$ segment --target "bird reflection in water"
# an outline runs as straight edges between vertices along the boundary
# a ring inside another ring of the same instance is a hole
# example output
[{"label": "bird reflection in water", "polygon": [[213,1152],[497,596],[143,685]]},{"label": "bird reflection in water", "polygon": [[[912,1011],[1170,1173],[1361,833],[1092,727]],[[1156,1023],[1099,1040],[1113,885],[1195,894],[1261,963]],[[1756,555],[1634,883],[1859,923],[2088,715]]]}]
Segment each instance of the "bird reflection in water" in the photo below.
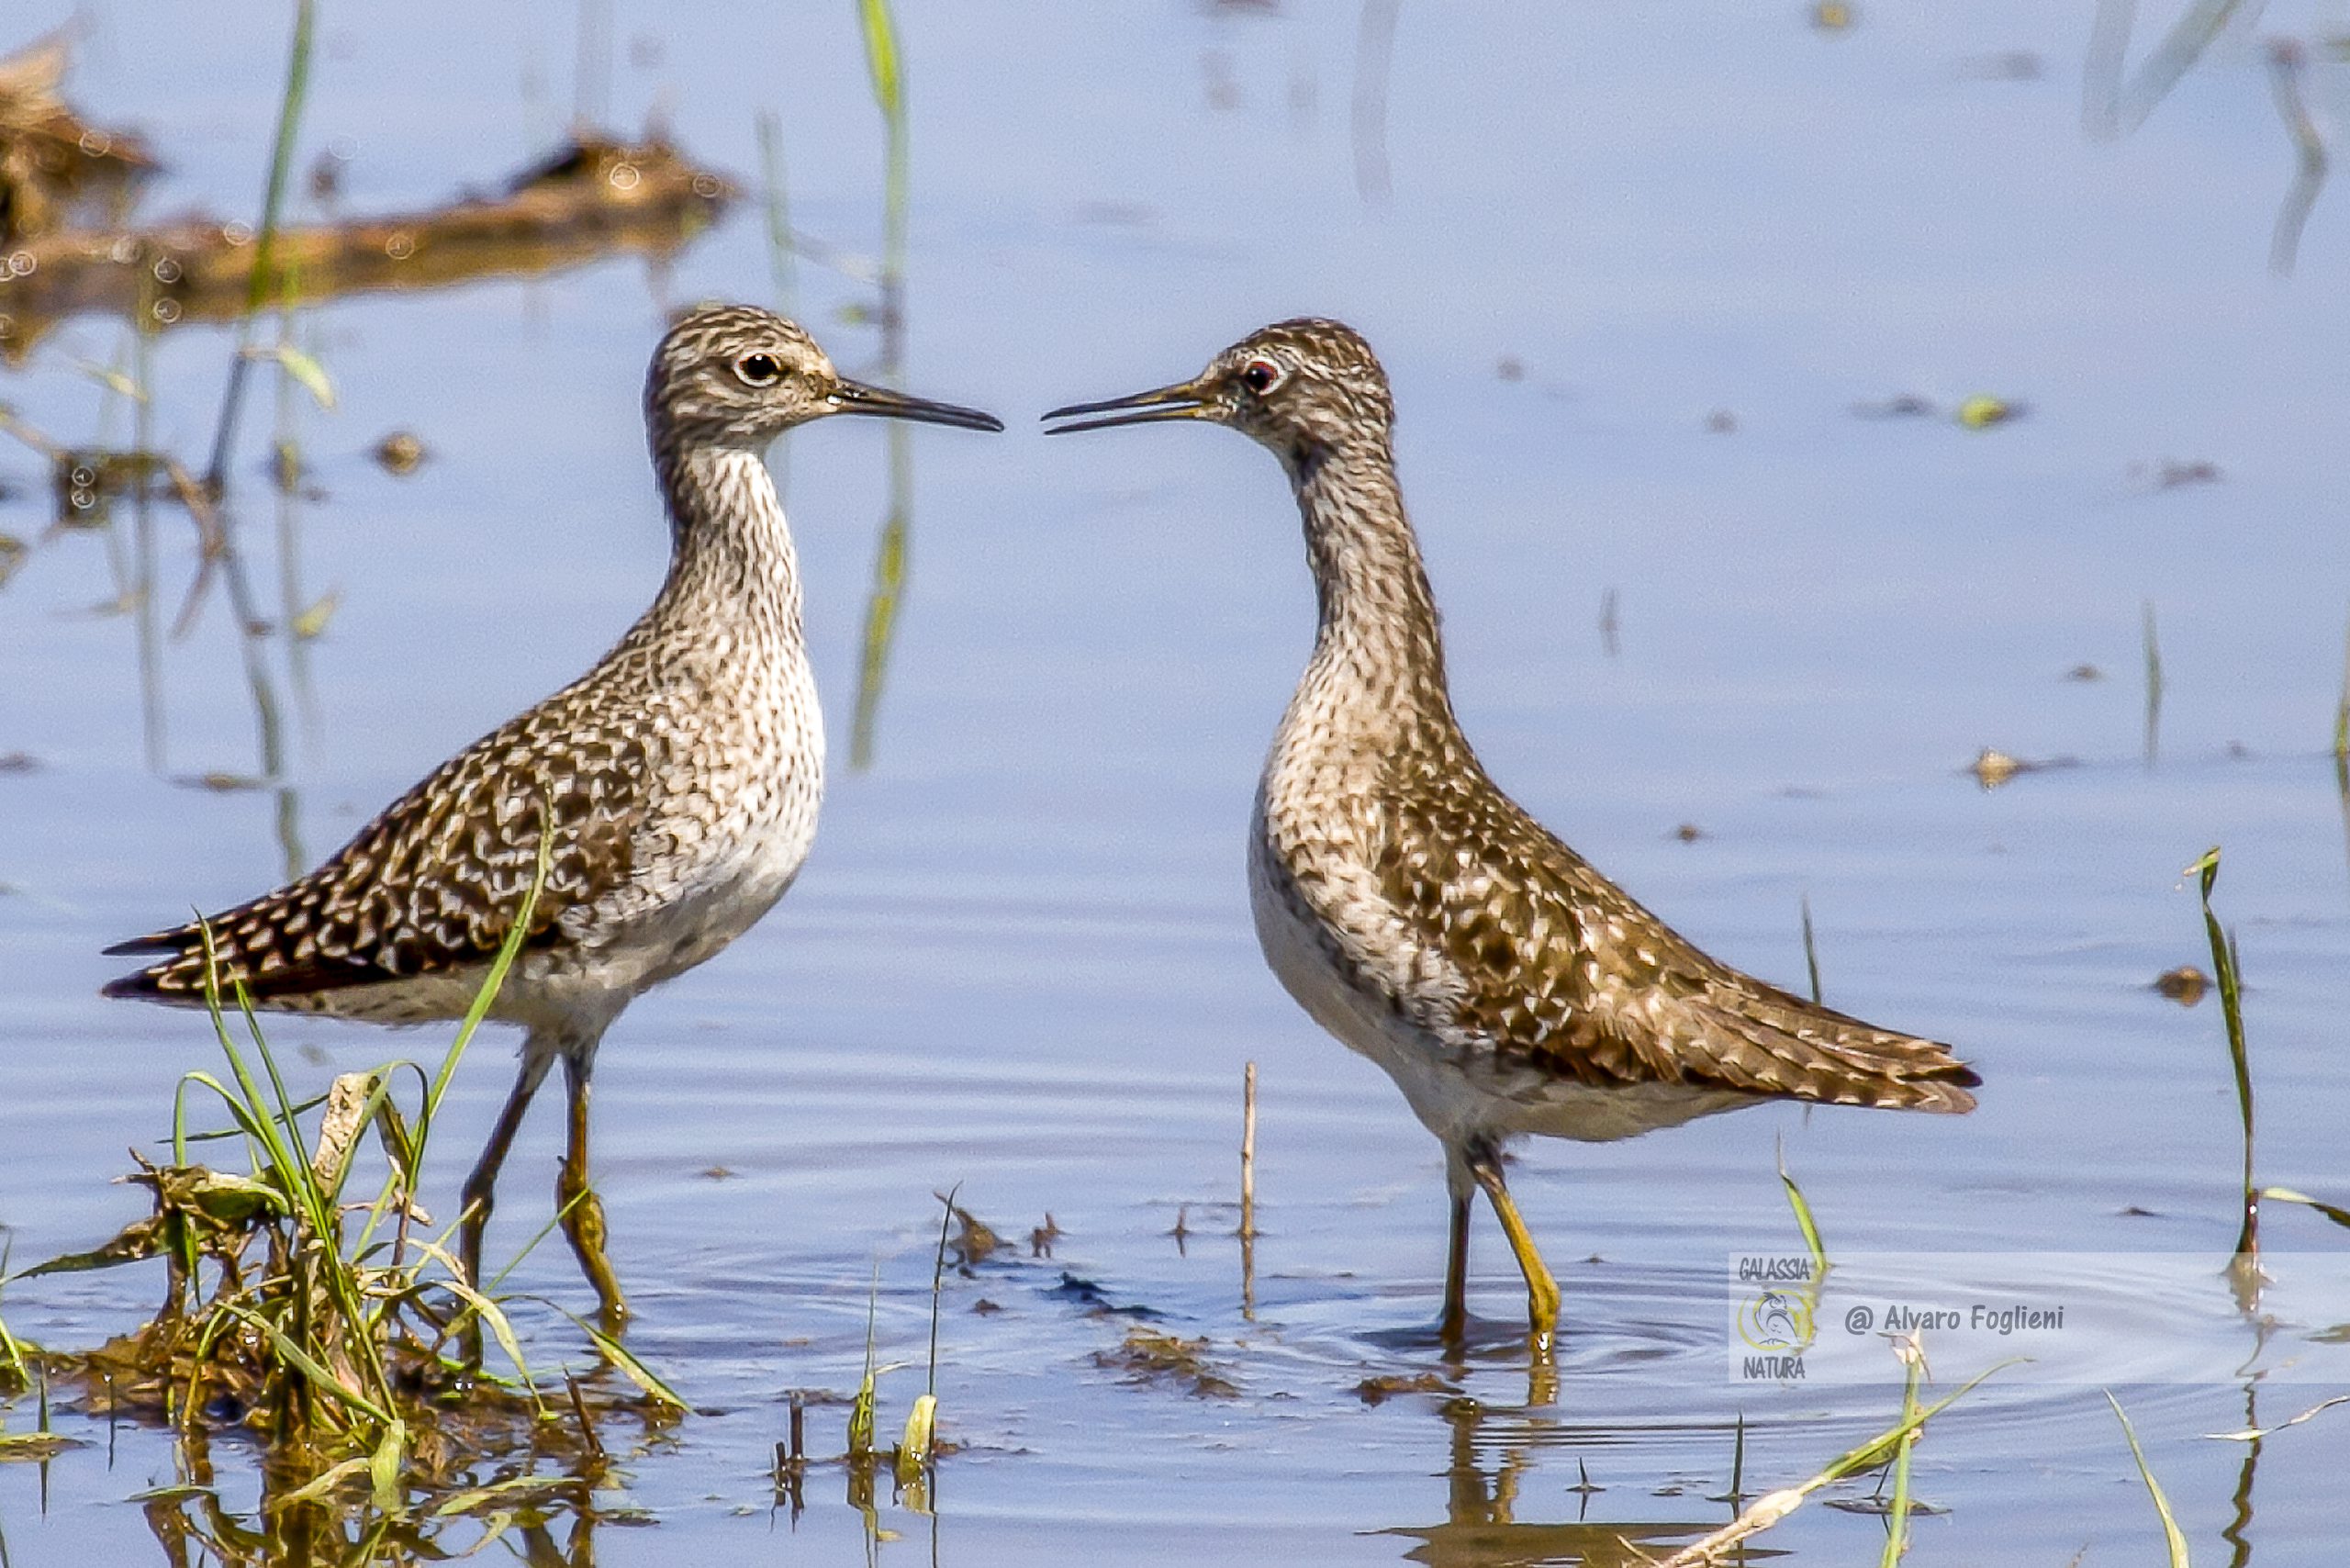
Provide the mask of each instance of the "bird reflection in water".
[{"label": "bird reflection in water", "polygon": [[1415,1540],[1404,1559],[1434,1568],[1529,1568],[1538,1564],[1578,1564],[1589,1568],[1631,1568],[1670,1554],[1670,1546],[1706,1534],[1718,1520],[1592,1522],[1580,1517],[1604,1487],[1593,1486],[1580,1468],[1576,1486],[1543,1486],[1544,1495],[1559,1491],[1579,1495],[1576,1521],[1531,1522],[1517,1518],[1523,1491],[1543,1450],[1563,1450],[1577,1440],[1577,1432],[1550,1418],[1528,1412],[1489,1409],[1470,1397],[1445,1400],[1439,1412],[1450,1429],[1446,1518],[1427,1527],[1398,1527],[1379,1532]]}]

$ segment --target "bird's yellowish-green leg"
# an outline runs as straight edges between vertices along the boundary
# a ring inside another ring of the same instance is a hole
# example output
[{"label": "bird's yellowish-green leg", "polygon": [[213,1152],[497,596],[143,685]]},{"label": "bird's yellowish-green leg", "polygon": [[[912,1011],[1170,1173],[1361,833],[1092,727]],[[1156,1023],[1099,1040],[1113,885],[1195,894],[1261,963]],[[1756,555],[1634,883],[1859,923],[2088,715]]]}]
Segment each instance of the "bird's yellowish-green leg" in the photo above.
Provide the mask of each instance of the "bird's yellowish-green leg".
[{"label": "bird's yellowish-green leg", "polygon": [[607,1229],[602,1205],[589,1182],[588,1155],[589,1063],[567,1055],[565,1060],[568,1109],[566,1151],[557,1182],[557,1198],[564,1230],[581,1270],[597,1293],[606,1327],[617,1329],[630,1313],[606,1250]]},{"label": "bird's yellowish-green leg", "polygon": [[1528,1294],[1529,1334],[1537,1351],[1548,1355],[1554,1340],[1561,1305],[1561,1292],[1507,1191],[1497,1152],[1485,1152],[1472,1158],[1469,1167],[1479,1186],[1483,1189],[1500,1222],[1525,1278]]}]

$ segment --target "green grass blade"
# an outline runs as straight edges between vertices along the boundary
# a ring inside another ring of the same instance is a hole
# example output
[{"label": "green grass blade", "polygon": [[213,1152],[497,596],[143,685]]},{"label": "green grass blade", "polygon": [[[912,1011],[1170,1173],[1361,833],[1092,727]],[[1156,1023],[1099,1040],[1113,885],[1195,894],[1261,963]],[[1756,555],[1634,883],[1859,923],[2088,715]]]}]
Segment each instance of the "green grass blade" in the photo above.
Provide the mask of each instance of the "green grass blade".
[{"label": "green grass blade", "polygon": [[2164,1529],[2169,1568],[2190,1568],[2188,1542],[2177,1521],[2164,1491],[2151,1471],[2132,1424],[2114,1396],[2108,1390],[2106,1395],[2121,1424],[2140,1474],[2150,1495]]},{"label": "green grass blade", "polygon": [[[1894,1494],[1886,1518],[1887,1534],[1880,1560],[1880,1568],[1896,1568],[1908,1546],[1908,1519],[1911,1505],[1911,1459],[1919,1433],[1915,1428],[1899,1439],[1894,1466]],[[1924,1361],[1914,1340],[1897,1341],[1897,1350],[1905,1363],[1903,1420],[1914,1418],[1919,1407],[1919,1391]]]},{"label": "green grass blade", "polygon": [[1785,1167],[1783,1143],[1777,1152],[1777,1172],[1814,1266],[1814,1281],[1823,1279],[1830,1265],[1811,1209],[1799,1186]]},{"label": "green grass blade", "polygon": [[926,1387],[926,1393],[934,1397],[938,1360],[938,1336],[945,1256],[955,1209],[955,1200],[961,1185],[957,1182],[942,1199],[943,1212],[940,1231],[934,1259]]},{"label": "green grass blade", "polygon": [[273,1322],[234,1305],[225,1305],[223,1312],[261,1331],[270,1341],[276,1354],[332,1398],[381,1425],[388,1425],[394,1418],[390,1412],[340,1380]]},{"label": "green grass blade", "polygon": [[895,28],[888,0],[857,0],[870,88],[875,101],[885,116],[896,118],[903,111],[903,82]]},{"label": "green grass blade", "polygon": [[688,1410],[688,1403],[614,1338],[576,1315],[565,1310],[565,1316],[571,1318],[603,1356],[644,1394],[680,1411]]},{"label": "green grass blade", "polygon": [[1822,991],[1812,917],[1807,893],[1801,898],[1801,924],[1811,1000],[1816,1004],[1822,1003]]},{"label": "green grass blade", "polygon": [[368,1463],[373,1505],[379,1513],[391,1517],[403,1511],[406,1493],[402,1483],[407,1444],[407,1429],[404,1421],[395,1417],[387,1426]]},{"label": "green grass blade", "polygon": [[[22,1345],[9,1331],[4,1318],[0,1318],[0,1373],[21,1386],[30,1381],[26,1356]],[[9,1278],[8,1266],[13,1246],[12,1241],[0,1241],[0,1285]]]},{"label": "green grass blade", "polygon": [[299,1503],[323,1502],[339,1487],[370,1469],[372,1462],[369,1457],[354,1457],[334,1464],[297,1488],[272,1500],[273,1506],[280,1510]]},{"label": "green grass blade", "polygon": [[314,356],[289,342],[282,342],[270,345],[253,347],[242,351],[248,358],[271,361],[278,364],[289,377],[306,390],[322,409],[332,410],[336,405],[336,395],[330,378],[323,366]]},{"label": "green grass blade", "polygon": [[2326,1203],[2295,1190],[2277,1187],[2262,1187],[2255,1195],[2262,1199],[2271,1199],[2310,1207],[2335,1225],[2350,1228],[2350,1209]]},{"label": "green grass blade", "polygon": [[2211,896],[2221,865],[2221,849],[2215,846],[2185,870],[2198,877],[2201,907],[2217,984],[2237,1092],[2243,1133],[2243,1173],[2244,1217],[2235,1249],[2236,1258],[2257,1263],[2258,1191],[2254,1177],[2255,1120],[2253,1089],[2249,1073],[2248,1048],[2242,1014],[2240,972],[2235,944],[2222,927],[2211,907]]},{"label": "green grass blade", "polygon": [[207,488],[217,494],[223,487],[242,400],[252,321],[269,297],[274,271],[274,253],[296,137],[308,90],[315,29],[315,0],[296,0],[294,30],[285,84],[244,306],[238,321],[238,338],[206,479]]},{"label": "green grass blade", "polygon": [[451,1260],[442,1255],[441,1260],[449,1267],[450,1278],[439,1283],[458,1297],[486,1322],[534,1401],[543,1401],[511,1322],[496,1301],[463,1282]]},{"label": "green grass blade", "polygon": [[2350,628],[2345,628],[2344,665],[2342,692],[2338,699],[2333,734],[2333,752],[2338,766],[2350,762]]}]

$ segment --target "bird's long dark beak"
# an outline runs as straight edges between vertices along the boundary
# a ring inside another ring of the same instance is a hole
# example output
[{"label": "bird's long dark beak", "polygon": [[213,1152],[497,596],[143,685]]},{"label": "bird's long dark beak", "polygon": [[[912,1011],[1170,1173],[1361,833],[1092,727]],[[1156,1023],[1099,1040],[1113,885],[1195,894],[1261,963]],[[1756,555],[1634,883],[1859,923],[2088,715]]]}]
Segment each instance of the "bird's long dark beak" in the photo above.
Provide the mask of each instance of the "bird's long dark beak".
[{"label": "bird's long dark beak", "polygon": [[1045,433],[1057,434],[1148,422],[1208,418],[1206,394],[1196,379],[1121,398],[1059,408],[1042,416],[1046,422],[1087,415],[1107,415],[1056,425]]},{"label": "bird's long dark beak", "polygon": [[887,388],[843,379],[830,395],[833,412],[892,418],[1000,433],[1005,428],[1000,419],[984,411],[907,395]]}]

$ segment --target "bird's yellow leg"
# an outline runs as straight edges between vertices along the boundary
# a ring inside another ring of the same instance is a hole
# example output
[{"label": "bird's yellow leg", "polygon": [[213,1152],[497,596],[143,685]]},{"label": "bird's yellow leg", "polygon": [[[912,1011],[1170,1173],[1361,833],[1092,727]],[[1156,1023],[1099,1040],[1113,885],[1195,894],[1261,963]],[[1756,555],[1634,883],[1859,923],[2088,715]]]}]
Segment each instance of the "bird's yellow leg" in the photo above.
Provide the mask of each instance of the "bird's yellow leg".
[{"label": "bird's yellow leg", "polygon": [[1560,1313],[1561,1294],[1506,1189],[1497,1153],[1487,1153],[1471,1159],[1472,1172],[1487,1195],[1525,1277],[1529,1297],[1529,1335],[1538,1352],[1547,1356],[1552,1346]]},{"label": "bird's yellow leg", "polygon": [[558,1177],[557,1198],[563,1227],[584,1275],[596,1290],[606,1326],[615,1329],[625,1320],[629,1310],[606,1251],[607,1230],[603,1208],[588,1180],[589,1060],[567,1054],[565,1058],[568,1109],[566,1152]]}]

